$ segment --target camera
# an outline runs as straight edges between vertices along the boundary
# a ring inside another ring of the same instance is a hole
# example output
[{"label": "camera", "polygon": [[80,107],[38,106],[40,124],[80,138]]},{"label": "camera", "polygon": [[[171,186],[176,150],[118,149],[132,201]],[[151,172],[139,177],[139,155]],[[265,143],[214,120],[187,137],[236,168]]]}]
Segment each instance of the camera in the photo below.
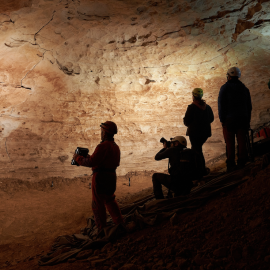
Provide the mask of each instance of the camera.
[{"label": "camera", "polygon": [[[89,149],[85,148],[77,147],[76,151],[75,149],[75,154],[85,157],[87,157],[88,153],[89,153]],[[71,165],[74,165],[79,166],[79,164],[73,159],[72,158]]]},{"label": "camera", "polygon": [[167,148],[171,147],[172,142],[168,141],[163,137],[160,139],[160,141],[163,145],[165,143]]}]

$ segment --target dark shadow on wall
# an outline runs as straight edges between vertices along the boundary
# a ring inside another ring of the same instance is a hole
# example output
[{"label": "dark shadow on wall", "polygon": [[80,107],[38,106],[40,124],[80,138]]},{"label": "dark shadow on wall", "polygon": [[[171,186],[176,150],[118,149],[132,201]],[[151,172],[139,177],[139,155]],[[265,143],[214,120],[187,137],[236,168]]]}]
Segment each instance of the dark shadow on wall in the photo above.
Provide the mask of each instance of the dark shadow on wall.
[{"label": "dark shadow on wall", "polygon": [[26,7],[31,7],[32,5],[32,0],[6,0],[4,1],[0,1],[0,13],[6,12],[10,12]]}]

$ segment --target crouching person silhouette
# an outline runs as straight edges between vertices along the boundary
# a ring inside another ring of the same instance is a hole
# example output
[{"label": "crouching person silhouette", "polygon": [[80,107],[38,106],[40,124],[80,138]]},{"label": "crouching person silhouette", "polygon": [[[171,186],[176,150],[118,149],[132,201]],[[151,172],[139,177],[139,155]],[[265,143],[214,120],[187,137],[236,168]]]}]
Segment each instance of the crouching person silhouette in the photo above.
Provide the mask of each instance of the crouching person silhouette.
[{"label": "crouching person silhouette", "polygon": [[159,161],[168,158],[169,160],[169,174],[159,173],[154,173],[152,177],[154,194],[156,199],[164,199],[164,197],[162,189],[162,185],[166,187],[170,190],[174,192],[175,196],[181,196],[189,194],[193,185],[192,181],[196,179],[201,177],[202,173],[202,167],[201,160],[197,153],[194,150],[186,148],[187,144],[185,137],[181,136],[177,136],[171,139],[171,143],[165,142],[163,144],[163,149],[158,152],[155,157],[155,160]]}]

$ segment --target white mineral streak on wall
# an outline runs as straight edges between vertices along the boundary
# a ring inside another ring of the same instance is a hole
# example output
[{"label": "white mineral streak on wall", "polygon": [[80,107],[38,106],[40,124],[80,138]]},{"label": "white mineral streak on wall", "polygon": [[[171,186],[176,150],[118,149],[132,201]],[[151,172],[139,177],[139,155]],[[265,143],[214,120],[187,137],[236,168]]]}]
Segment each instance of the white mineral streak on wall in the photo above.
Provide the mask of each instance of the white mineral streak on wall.
[{"label": "white mineral streak on wall", "polygon": [[84,174],[91,174],[91,170],[69,165],[72,155],[77,146],[88,147],[91,153],[100,140],[100,123],[109,120],[116,122],[120,130],[116,138],[122,152],[121,165],[118,170],[118,174],[124,174],[132,170],[165,170],[168,162],[156,162],[153,157],[162,146],[159,142],[161,137],[169,138],[178,135],[185,135],[186,130],[182,120],[187,107],[191,102],[191,92],[194,87],[204,88],[206,102],[213,108],[216,119],[213,125],[213,136],[209,139],[204,148],[206,159],[211,159],[224,153],[225,147],[217,112],[217,100],[220,86],[226,82],[226,70],[232,66],[238,66],[242,71],[242,81],[250,88],[254,109],[252,115],[252,127],[270,120],[270,91],[266,88],[270,75],[269,38],[270,5],[268,1],[225,1],[218,0],[196,1],[163,0],[149,1],[116,1],[102,0],[98,1],[56,0],[9,0],[0,3],[0,110],[1,129],[0,136],[1,158],[0,172],[2,177],[14,177],[26,179],[38,179],[50,176],[71,177]]}]

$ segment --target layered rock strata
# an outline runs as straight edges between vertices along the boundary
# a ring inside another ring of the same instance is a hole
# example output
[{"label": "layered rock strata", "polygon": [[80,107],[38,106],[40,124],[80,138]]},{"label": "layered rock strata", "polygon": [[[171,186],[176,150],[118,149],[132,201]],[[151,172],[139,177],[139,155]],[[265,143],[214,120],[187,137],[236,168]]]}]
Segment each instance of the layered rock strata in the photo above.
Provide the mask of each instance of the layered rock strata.
[{"label": "layered rock strata", "polygon": [[216,1],[170,0],[143,1],[103,0],[98,1],[74,0],[39,0],[9,1],[0,4],[0,117],[1,176],[8,177],[38,179],[53,176],[72,177],[78,175],[91,173],[89,169],[70,166],[71,157],[77,146],[88,147],[91,153],[100,140],[100,123],[109,120],[116,122],[120,130],[115,139],[122,151],[121,165],[118,170],[118,174],[122,175],[135,170],[154,170],[163,171],[166,167],[167,162],[156,162],[153,157],[161,147],[159,141],[162,136],[168,138],[178,135],[185,135],[186,129],[182,120],[187,107],[191,102],[191,90],[195,87],[202,87],[205,93],[204,97],[213,110],[216,118],[212,126],[213,135],[205,145],[204,150],[207,161],[225,152],[225,147],[217,110],[217,100],[220,87],[226,82],[226,70],[232,66],[238,66],[242,72],[242,80],[250,90],[253,103],[252,128],[270,120],[270,92],[267,88],[267,83],[270,77],[270,61],[269,52],[270,28],[269,1]]}]

